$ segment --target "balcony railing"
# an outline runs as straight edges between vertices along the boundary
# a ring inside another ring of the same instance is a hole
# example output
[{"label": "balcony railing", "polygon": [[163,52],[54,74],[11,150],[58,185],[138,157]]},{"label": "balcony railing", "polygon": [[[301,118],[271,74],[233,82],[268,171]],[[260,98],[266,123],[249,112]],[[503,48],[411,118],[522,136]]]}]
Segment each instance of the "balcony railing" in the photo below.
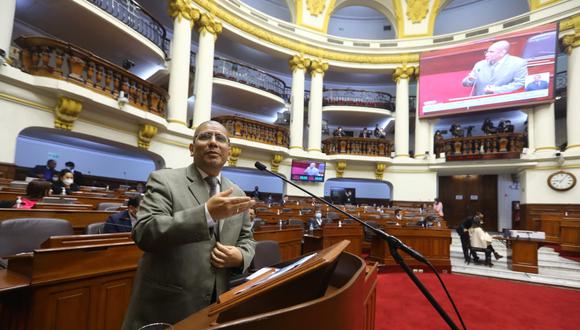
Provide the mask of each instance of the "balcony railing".
[{"label": "balcony railing", "polygon": [[522,133],[498,133],[498,134],[482,136],[463,137],[435,140],[435,151],[437,156],[444,152],[447,160],[468,160],[491,159],[508,159],[519,158],[525,143],[526,136]]},{"label": "balcony railing", "polygon": [[343,137],[334,137],[323,140],[323,152],[328,155],[341,154],[372,156],[380,156],[389,157],[394,150],[392,141],[384,139],[365,138]]},{"label": "balcony railing", "polygon": [[221,123],[225,126],[229,133],[230,137],[238,138],[246,140],[288,148],[289,144],[289,136],[288,129],[284,127],[264,123],[236,116],[221,116],[212,119]]},{"label": "balcony railing", "polygon": [[160,87],[142,79],[126,70],[91,53],[74,45],[58,40],[42,37],[20,37],[14,41],[21,49],[20,60],[15,63],[22,71],[33,75],[45,76],[77,84],[114,99],[117,99],[122,91],[129,104],[142,110],[154,113],[165,118],[165,113],[168,96],[167,92]]},{"label": "balcony railing", "polygon": [[216,57],[214,60],[214,77],[223,78],[231,80],[247,85],[269,92],[282,98],[286,101],[288,101],[287,96],[286,84],[280,79],[258,69],[228,60]]},{"label": "balcony railing", "polygon": [[138,3],[133,0],[86,0],[89,2],[97,6],[118,19],[125,24],[151,41],[161,49],[167,58],[169,46],[169,41],[166,36],[166,31],[162,24],[158,21],[146,10]]},{"label": "balcony railing", "polygon": [[368,107],[378,108],[390,110],[394,110],[393,96],[387,93],[375,91],[371,91],[348,89],[328,89],[323,92],[323,105],[326,106],[334,105]]}]

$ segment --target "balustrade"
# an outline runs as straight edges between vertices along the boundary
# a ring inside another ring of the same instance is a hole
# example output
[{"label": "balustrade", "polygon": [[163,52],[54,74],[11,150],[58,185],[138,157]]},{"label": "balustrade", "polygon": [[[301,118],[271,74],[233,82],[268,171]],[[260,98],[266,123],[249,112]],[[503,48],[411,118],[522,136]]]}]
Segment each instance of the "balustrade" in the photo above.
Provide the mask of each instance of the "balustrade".
[{"label": "balustrade", "polygon": [[212,119],[221,123],[225,126],[231,137],[252,141],[289,148],[289,134],[287,128],[275,125],[263,123],[261,122],[236,116],[221,116]]},{"label": "balustrade", "polygon": [[86,0],[89,2],[99,7],[151,41],[161,49],[167,58],[169,46],[169,41],[166,36],[166,31],[162,24],[158,21],[146,10],[138,3],[133,0]]},{"label": "balustrade", "polygon": [[271,75],[265,72],[255,68],[228,60],[216,57],[214,60],[214,77],[223,78],[231,80],[247,85],[269,92],[282,98],[288,102],[290,93],[288,92],[288,88],[282,80]]},{"label": "balustrade", "polygon": [[45,76],[74,83],[114,99],[118,99],[121,93],[127,98],[129,104],[142,110],[154,113],[164,118],[168,96],[166,91],[160,87],[142,79],[126,70],[93,54],[74,45],[58,40],[42,37],[21,37],[14,41],[21,49],[20,60],[13,63],[23,71],[32,75]]},{"label": "balustrade", "polygon": [[499,133],[493,135],[462,137],[447,139],[440,139],[435,141],[435,150],[437,157],[441,153],[445,153],[447,160],[493,159],[514,158],[519,158],[524,146],[525,138],[524,133]]},{"label": "balustrade", "polygon": [[365,138],[345,137],[333,137],[323,140],[323,152],[328,155],[337,154],[364,155],[365,156],[376,156],[389,157],[394,150],[392,141],[384,139]]},{"label": "balustrade", "polygon": [[393,96],[388,93],[373,91],[346,89],[326,89],[323,93],[323,106],[335,105],[352,106],[369,107],[385,109],[392,111],[394,109]]}]

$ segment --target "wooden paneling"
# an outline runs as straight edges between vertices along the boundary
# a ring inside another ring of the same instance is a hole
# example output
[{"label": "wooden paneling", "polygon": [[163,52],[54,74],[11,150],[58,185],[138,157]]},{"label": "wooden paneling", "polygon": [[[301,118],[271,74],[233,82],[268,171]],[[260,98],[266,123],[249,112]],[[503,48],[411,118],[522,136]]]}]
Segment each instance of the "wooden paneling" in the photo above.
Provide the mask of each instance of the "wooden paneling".
[{"label": "wooden paneling", "polygon": [[551,243],[560,243],[560,224],[563,218],[559,215],[549,214],[540,214],[540,226],[539,230],[545,232],[546,237],[545,240]]},{"label": "wooden paneling", "polygon": [[344,240],[350,240],[350,243],[345,250],[358,256],[362,256],[362,251],[363,229],[361,225],[357,224],[347,225],[343,225],[340,227],[337,225],[331,224],[333,225],[328,224],[323,227],[322,233],[323,237],[323,248],[329,247]]},{"label": "wooden paneling", "polygon": [[[126,308],[129,304],[133,283],[132,275],[127,277],[108,281],[102,284],[99,289],[100,293],[99,300],[97,303],[98,309],[96,315],[104,316],[104,318],[97,318],[97,330],[116,329],[122,324],[126,310]],[[125,308],[117,308],[120,306],[125,306]]]},{"label": "wooden paneling", "polygon": [[580,218],[564,218],[560,224],[560,230],[561,250],[567,252],[580,252]]},{"label": "wooden paneling", "polygon": [[0,178],[14,179],[16,174],[16,168],[15,164],[7,163],[1,163],[0,161]]},{"label": "wooden paneling", "polygon": [[517,229],[533,230],[537,231],[540,230],[540,215],[547,214],[559,215],[561,217],[565,217],[580,218],[580,204],[520,204],[521,220],[519,226],[516,226]]},{"label": "wooden paneling", "polygon": [[303,229],[297,226],[286,226],[281,229],[277,226],[262,226],[259,228],[254,230],[253,236],[256,241],[269,240],[277,241],[279,243],[281,258],[282,262],[295,258],[301,255]]},{"label": "wooden paneling", "polygon": [[471,216],[477,211],[483,212],[486,230],[496,231],[498,227],[498,213],[497,202],[498,198],[497,185],[497,175],[460,175],[456,176],[443,176],[439,177],[439,189],[438,196],[444,206],[444,217],[449,227],[454,228],[458,226],[466,217]]},{"label": "wooden paneling", "polygon": [[511,258],[508,257],[508,267],[513,271],[523,272],[530,273],[538,274],[538,241],[534,240],[511,240],[511,249],[508,249],[508,256],[511,255]]}]

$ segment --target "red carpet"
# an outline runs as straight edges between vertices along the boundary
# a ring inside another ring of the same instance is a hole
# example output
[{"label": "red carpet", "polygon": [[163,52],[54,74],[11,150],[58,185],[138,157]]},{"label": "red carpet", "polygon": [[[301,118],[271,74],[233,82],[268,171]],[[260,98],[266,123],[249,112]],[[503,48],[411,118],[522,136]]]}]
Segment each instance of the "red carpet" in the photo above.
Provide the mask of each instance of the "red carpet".
[{"label": "red carpet", "polygon": [[[473,330],[510,329],[580,329],[580,291],[481,277],[451,274],[441,274],[444,281],[459,310],[468,329]],[[377,290],[376,329],[448,329],[447,325],[407,276],[403,273],[385,273],[379,275]],[[418,273],[418,276],[460,328],[462,328],[443,290],[434,274]]]}]

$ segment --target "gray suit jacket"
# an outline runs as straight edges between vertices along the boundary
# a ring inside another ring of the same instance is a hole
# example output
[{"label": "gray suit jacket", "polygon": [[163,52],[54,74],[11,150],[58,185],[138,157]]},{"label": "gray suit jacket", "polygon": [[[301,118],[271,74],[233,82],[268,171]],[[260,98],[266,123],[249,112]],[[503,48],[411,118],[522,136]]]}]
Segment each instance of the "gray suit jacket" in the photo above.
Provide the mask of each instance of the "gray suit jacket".
[{"label": "gray suit jacket", "polygon": [[478,61],[470,73],[477,78],[475,81],[470,81],[467,77],[462,80],[463,86],[474,86],[471,95],[486,95],[484,90],[487,85],[491,85],[495,86],[494,93],[504,93],[514,91],[523,87],[528,73],[527,68],[527,60],[514,56],[506,55],[501,63],[498,64],[495,68],[485,60]]},{"label": "gray suit jacket", "polygon": [[[134,330],[146,324],[157,322],[175,323],[210,304],[214,286],[218,295],[227,290],[230,269],[216,269],[210,263],[210,254],[216,242],[208,227],[204,204],[209,198],[208,191],[200,174],[193,164],[186,168],[156,171],[151,174],[147,184],[147,192],[142,201],[137,215],[138,221],[133,230],[133,237],[136,243],[144,252],[136,276],[131,300],[122,329]],[[221,220],[220,242],[226,245],[234,245],[241,249],[243,257],[243,270],[247,269],[254,255],[255,242],[252,235],[249,214],[245,213]],[[222,175],[221,190],[225,190],[234,186],[233,196],[245,196],[244,192],[236,185]]]}]

